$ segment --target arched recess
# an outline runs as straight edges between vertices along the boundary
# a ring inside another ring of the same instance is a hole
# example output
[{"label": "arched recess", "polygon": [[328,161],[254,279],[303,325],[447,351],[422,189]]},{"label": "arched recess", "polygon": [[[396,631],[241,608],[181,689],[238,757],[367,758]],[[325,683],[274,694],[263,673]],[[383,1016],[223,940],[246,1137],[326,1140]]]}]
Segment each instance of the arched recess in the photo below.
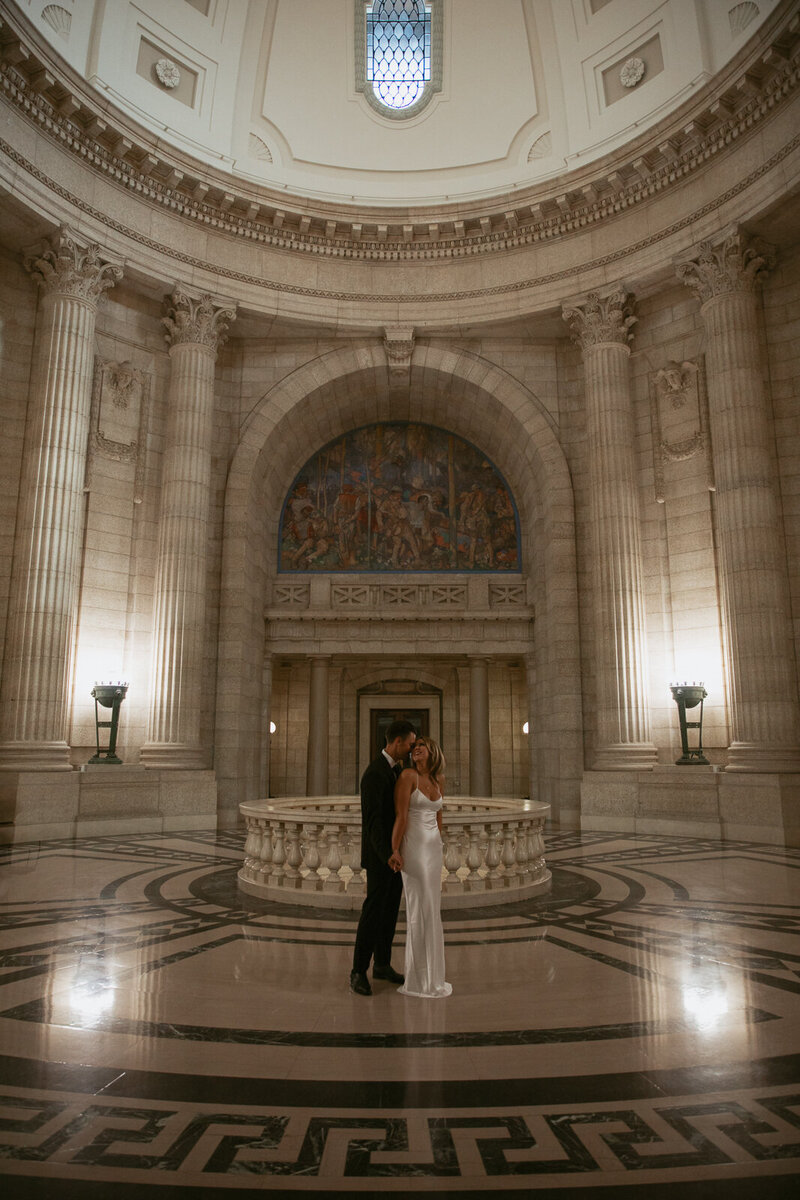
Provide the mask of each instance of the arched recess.
[{"label": "arched recess", "polygon": [[526,664],[531,685],[531,796],[552,804],[554,817],[576,822],[583,765],[579,633],[573,493],[569,472],[552,417],[534,394],[513,376],[477,355],[420,341],[414,347],[409,386],[390,388],[384,349],[378,341],[357,343],[322,354],[277,383],[257,404],[246,421],[229,472],[225,503],[215,755],[222,825],[236,824],[240,802],[257,798],[265,605],[277,555],[278,517],[286,490],[309,453],[347,430],[386,420],[413,420],[448,428],[480,447],[501,470],[516,496],[523,540],[523,571],[532,581],[535,618]]}]

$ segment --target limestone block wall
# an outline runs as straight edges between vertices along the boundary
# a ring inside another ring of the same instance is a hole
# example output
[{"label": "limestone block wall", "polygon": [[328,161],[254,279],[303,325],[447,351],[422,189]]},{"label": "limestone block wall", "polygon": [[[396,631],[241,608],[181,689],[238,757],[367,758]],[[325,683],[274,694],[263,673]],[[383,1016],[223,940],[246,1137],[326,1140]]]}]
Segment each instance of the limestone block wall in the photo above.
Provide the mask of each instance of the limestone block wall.
[{"label": "limestone block wall", "polygon": [[714,524],[714,501],[708,425],[703,330],[695,300],[677,283],[637,303],[631,364],[634,396],[649,660],[651,720],[661,762],[672,762],[680,752],[679,728],[669,685],[675,678],[703,680],[709,693],[704,712],[703,740],[713,761],[721,761],[729,739]]},{"label": "limestone block wall", "polygon": [[24,271],[20,258],[0,249],[0,347],[0,415],[2,419],[2,431],[0,435],[0,663],[5,639],[24,439],[29,382],[36,314],[36,288],[28,274]]},{"label": "limestone block wall", "polygon": [[[441,692],[441,741],[447,760],[447,791],[454,795],[469,793],[469,667],[456,663],[428,660],[379,660],[331,665],[328,729],[329,757],[329,791],[334,794],[355,794],[359,780],[359,689],[365,685],[388,681],[403,692],[402,681],[422,681]],[[305,795],[306,783],[310,682],[309,661],[278,659],[273,666],[270,716],[277,729],[270,737],[270,795]],[[492,792],[496,795],[528,795],[528,737],[521,728],[529,716],[523,664],[491,663],[489,679]],[[390,692],[384,699],[387,706],[392,704]]]},{"label": "limestone block wall", "polygon": [[796,658],[800,659],[800,248],[779,257],[764,289],[763,300],[765,318],[768,384],[772,400],[776,449],[790,587]]}]

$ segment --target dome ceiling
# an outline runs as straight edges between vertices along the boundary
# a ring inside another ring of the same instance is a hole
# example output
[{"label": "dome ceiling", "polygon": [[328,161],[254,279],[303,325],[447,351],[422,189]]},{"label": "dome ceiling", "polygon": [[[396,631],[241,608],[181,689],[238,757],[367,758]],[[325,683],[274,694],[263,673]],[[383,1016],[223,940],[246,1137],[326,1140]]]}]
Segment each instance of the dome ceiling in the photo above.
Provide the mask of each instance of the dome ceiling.
[{"label": "dome ceiling", "polygon": [[425,106],[401,119],[369,101],[364,89],[364,15],[367,5],[358,0],[84,0],[29,0],[12,5],[31,19],[56,52],[103,97],[178,148],[237,177],[297,196],[374,205],[409,205],[473,199],[540,183],[579,167],[633,139],[695,93],[735,55],[774,9],[779,0],[491,0],[432,0],[434,38],[439,37],[440,87]]}]

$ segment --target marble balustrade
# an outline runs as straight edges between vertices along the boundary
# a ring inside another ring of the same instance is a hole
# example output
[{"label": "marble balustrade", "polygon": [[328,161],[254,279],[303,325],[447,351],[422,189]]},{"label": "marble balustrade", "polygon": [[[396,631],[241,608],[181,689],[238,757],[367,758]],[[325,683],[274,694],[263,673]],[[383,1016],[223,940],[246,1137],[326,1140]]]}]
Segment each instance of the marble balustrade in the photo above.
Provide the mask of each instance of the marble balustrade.
[{"label": "marble balustrade", "polygon": [[[364,898],[365,874],[360,865],[361,831],[360,803],[355,797],[291,797],[240,805],[247,827],[243,866],[238,873],[239,887],[249,894],[284,902],[348,908],[359,907]],[[442,907],[446,909],[516,901],[549,889],[551,876],[546,864],[543,830],[550,806],[516,799],[457,797],[447,801],[443,833]]]}]

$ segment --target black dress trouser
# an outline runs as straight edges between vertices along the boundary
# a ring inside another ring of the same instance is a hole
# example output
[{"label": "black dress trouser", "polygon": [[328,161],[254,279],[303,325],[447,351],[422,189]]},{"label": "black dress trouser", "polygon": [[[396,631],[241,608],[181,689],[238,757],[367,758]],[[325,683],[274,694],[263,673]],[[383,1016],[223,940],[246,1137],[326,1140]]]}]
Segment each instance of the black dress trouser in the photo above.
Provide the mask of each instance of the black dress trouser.
[{"label": "black dress trouser", "polygon": [[367,868],[367,890],[358,925],[353,958],[353,970],[366,975],[371,959],[379,966],[389,965],[402,891],[402,875],[385,866],[372,869]]}]

